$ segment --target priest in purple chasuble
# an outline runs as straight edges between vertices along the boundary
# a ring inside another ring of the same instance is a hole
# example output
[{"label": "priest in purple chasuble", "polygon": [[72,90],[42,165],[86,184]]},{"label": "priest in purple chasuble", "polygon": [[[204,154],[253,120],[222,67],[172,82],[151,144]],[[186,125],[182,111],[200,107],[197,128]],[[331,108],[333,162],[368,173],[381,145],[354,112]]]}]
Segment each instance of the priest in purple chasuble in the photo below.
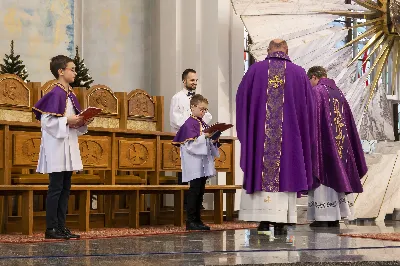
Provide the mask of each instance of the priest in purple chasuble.
[{"label": "priest in purple chasuble", "polygon": [[276,231],[283,231],[285,224],[293,224],[297,222],[296,198],[298,192],[308,191],[313,183],[313,167],[312,163],[314,139],[314,101],[310,82],[304,69],[297,65],[292,63],[288,55],[288,46],[284,40],[272,40],[269,46],[267,58],[263,61],[253,64],[243,78],[236,95],[237,135],[241,145],[241,151],[240,166],[244,173],[243,188],[239,216],[240,220],[260,222],[259,231],[268,231],[270,225],[274,225]]},{"label": "priest in purple chasuble", "polygon": [[317,158],[315,166],[317,170],[317,177],[314,181],[312,188],[308,194],[308,220],[315,221],[309,225],[312,227],[338,227],[341,218],[354,219],[352,209],[354,202],[353,193],[359,193],[363,192],[362,184],[360,179],[367,173],[367,167],[361,143],[349,105],[340,89],[336,85],[334,80],[327,78],[327,71],[322,67],[316,66],[309,69],[307,73],[313,87],[316,109],[316,138],[315,145],[317,149]]}]

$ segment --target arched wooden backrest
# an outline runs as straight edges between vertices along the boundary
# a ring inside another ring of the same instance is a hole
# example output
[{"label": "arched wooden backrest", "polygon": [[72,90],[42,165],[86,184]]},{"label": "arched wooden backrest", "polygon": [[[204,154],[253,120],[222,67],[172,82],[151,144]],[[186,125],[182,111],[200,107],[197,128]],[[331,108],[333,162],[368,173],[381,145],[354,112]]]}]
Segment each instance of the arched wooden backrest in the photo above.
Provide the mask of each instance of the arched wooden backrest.
[{"label": "arched wooden backrest", "polygon": [[91,87],[88,91],[86,95],[86,99],[85,99],[87,106],[100,108],[103,110],[102,114],[104,115],[119,116],[119,102],[117,97],[115,96],[113,91],[108,87],[104,85],[96,85]]},{"label": "arched wooden backrest", "polygon": [[42,86],[40,91],[41,93],[40,92],[40,97],[43,97],[46,93],[50,92],[57,84],[59,82],[55,79],[53,80],[51,80],[47,82]]},{"label": "arched wooden backrest", "polygon": [[0,106],[11,107],[25,108],[30,111],[31,103],[31,90],[26,84],[19,76],[11,74],[2,74],[0,77]]},{"label": "arched wooden backrest", "polygon": [[128,99],[128,118],[133,119],[137,118],[155,121],[157,116],[156,115],[156,104],[155,99],[151,96],[145,91],[140,89],[136,89],[128,94],[127,101]]}]

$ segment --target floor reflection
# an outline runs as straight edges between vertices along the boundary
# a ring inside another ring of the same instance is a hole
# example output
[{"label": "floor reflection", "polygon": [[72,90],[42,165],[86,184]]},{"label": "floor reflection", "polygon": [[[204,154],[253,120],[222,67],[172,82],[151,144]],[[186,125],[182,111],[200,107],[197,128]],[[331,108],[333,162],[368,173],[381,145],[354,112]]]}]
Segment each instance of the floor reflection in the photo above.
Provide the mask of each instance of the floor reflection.
[{"label": "floor reflection", "polygon": [[341,233],[388,232],[400,232],[400,222],[396,221],[377,222],[365,220],[348,223],[341,223],[340,228],[320,228],[312,229],[306,225],[301,225],[294,227],[289,227],[286,234],[260,234],[255,230],[246,230],[190,233],[184,234],[90,240],[70,241],[54,243],[18,244],[0,244],[0,265],[144,265],[206,265],[224,265],[247,264],[321,262],[325,263],[343,261],[394,261],[400,258],[400,242],[344,237],[337,236]]}]

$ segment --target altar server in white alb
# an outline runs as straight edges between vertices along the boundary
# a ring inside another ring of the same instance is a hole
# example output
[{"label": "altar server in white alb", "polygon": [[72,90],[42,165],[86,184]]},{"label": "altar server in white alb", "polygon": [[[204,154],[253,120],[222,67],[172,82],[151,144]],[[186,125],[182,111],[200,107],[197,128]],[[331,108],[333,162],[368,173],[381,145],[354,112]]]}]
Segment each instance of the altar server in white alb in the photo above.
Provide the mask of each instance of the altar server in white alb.
[{"label": "altar server in white alb", "polygon": [[[184,88],[177,93],[172,97],[170,108],[170,124],[172,132],[176,133],[185,122],[191,115],[191,111],[190,100],[196,93],[196,91],[198,80],[196,71],[192,69],[186,69],[182,74],[182,80]],[[203,121],[208,124],[212,121],[212,115],[208,111],[204,114]]]},{"label": "altar server in white alb", "polygon": [[71,179],[73,171],[79,171],[83,169],[78,142],[78,136],[85,134],[87,131],[87,125],[93,120],[83,121],[82,117],[78,115],[81,111],[80,105],[69,84],[73,82],[76,76],[75,65],[72,59],[62,55],[59,55],[52,58],[50,64],[50,69],[52,73],[58,80],[57,85],[37,102],[33,108],[37,120],[41,121],[41,129],[42,133],[40,151],[37,172],[45,174],[49,174],[49,186],[46,201],[46,227],[45,238],[50,239],[62,239],[79,238],[79,235],[73,234],[65,225],[71,185]]},{"label": "altar server in white alb", "polygon": [[209,133],[202,132],[209,126],[203,120],[204,115],[207,111],[208,105],[208,100],[201,95],[197,94],[192,97],[190,102],[192,114],[181,127],[177,133],[173,141],[174,145],[180,146],[181,160],[181,164],[183,175],[183,181],[191,183],[187,197],[187,215],[186,230],[210,230],[210,227],[206,226],[201,220],[201,209],[205,188],[206,180],[211,177],[216,175],[216,171],[214,161],[215,157],[219,157],[219,153],[218,148],[220,145],[217,138],[212,140]]},{"label": "altar server in white alb", "polygon": [[[184,88],[173,96],[171,101],[170,110],[170,123],[172,132],[176,133],[185,122],[189,118],[191,114],[190,99],[195,95],[195,91],[197,87],[198,80],[196,71],[192,69],[186,69],[182,74],[182,80]],[[204,114],[203,121],[208,124],[212,121],[212,115],[208,111]],[[178,184],[183,185],[187,185],[187,183],[182,182],[182,173],[178,173]],[[184,201],[186,206],[186,192]]]}]

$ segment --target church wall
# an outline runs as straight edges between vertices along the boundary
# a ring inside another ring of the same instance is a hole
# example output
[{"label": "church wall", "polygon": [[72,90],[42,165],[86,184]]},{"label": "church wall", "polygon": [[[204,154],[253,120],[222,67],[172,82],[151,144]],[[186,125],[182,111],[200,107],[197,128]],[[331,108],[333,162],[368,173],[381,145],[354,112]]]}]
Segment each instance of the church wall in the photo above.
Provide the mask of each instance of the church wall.
[{"label": "church wall", "polygon": [[83,44],[82,54],[86,64],[90,71],[94,79],[96,84],[104,84],[110,87],[115,91],[124,91],[129,92],[134,89],[140,88],[153,95],[151,87],[151,74],[152,70],[151,63],[151,1],[147,0],[84,0],[79,2],[81,10],[81,25],[82,25],[80,37]]},{"label": "church wall", "polygon": [[59,0],[55,1],[49,0],[31,0],[27,1],[1,0],[0,19],[2,23],[2,35],[0,39],[0,54],[2,59],[4,54],[10,54],[10,42],[14,39],[14,49],[16,54],[20,54],[29,74],[28,80],[44,82],[52,78],[49,68],[49,59],[53,56],[59,54],[65,54],[71,57],[74,53],[74,4],[74,0]]}]

